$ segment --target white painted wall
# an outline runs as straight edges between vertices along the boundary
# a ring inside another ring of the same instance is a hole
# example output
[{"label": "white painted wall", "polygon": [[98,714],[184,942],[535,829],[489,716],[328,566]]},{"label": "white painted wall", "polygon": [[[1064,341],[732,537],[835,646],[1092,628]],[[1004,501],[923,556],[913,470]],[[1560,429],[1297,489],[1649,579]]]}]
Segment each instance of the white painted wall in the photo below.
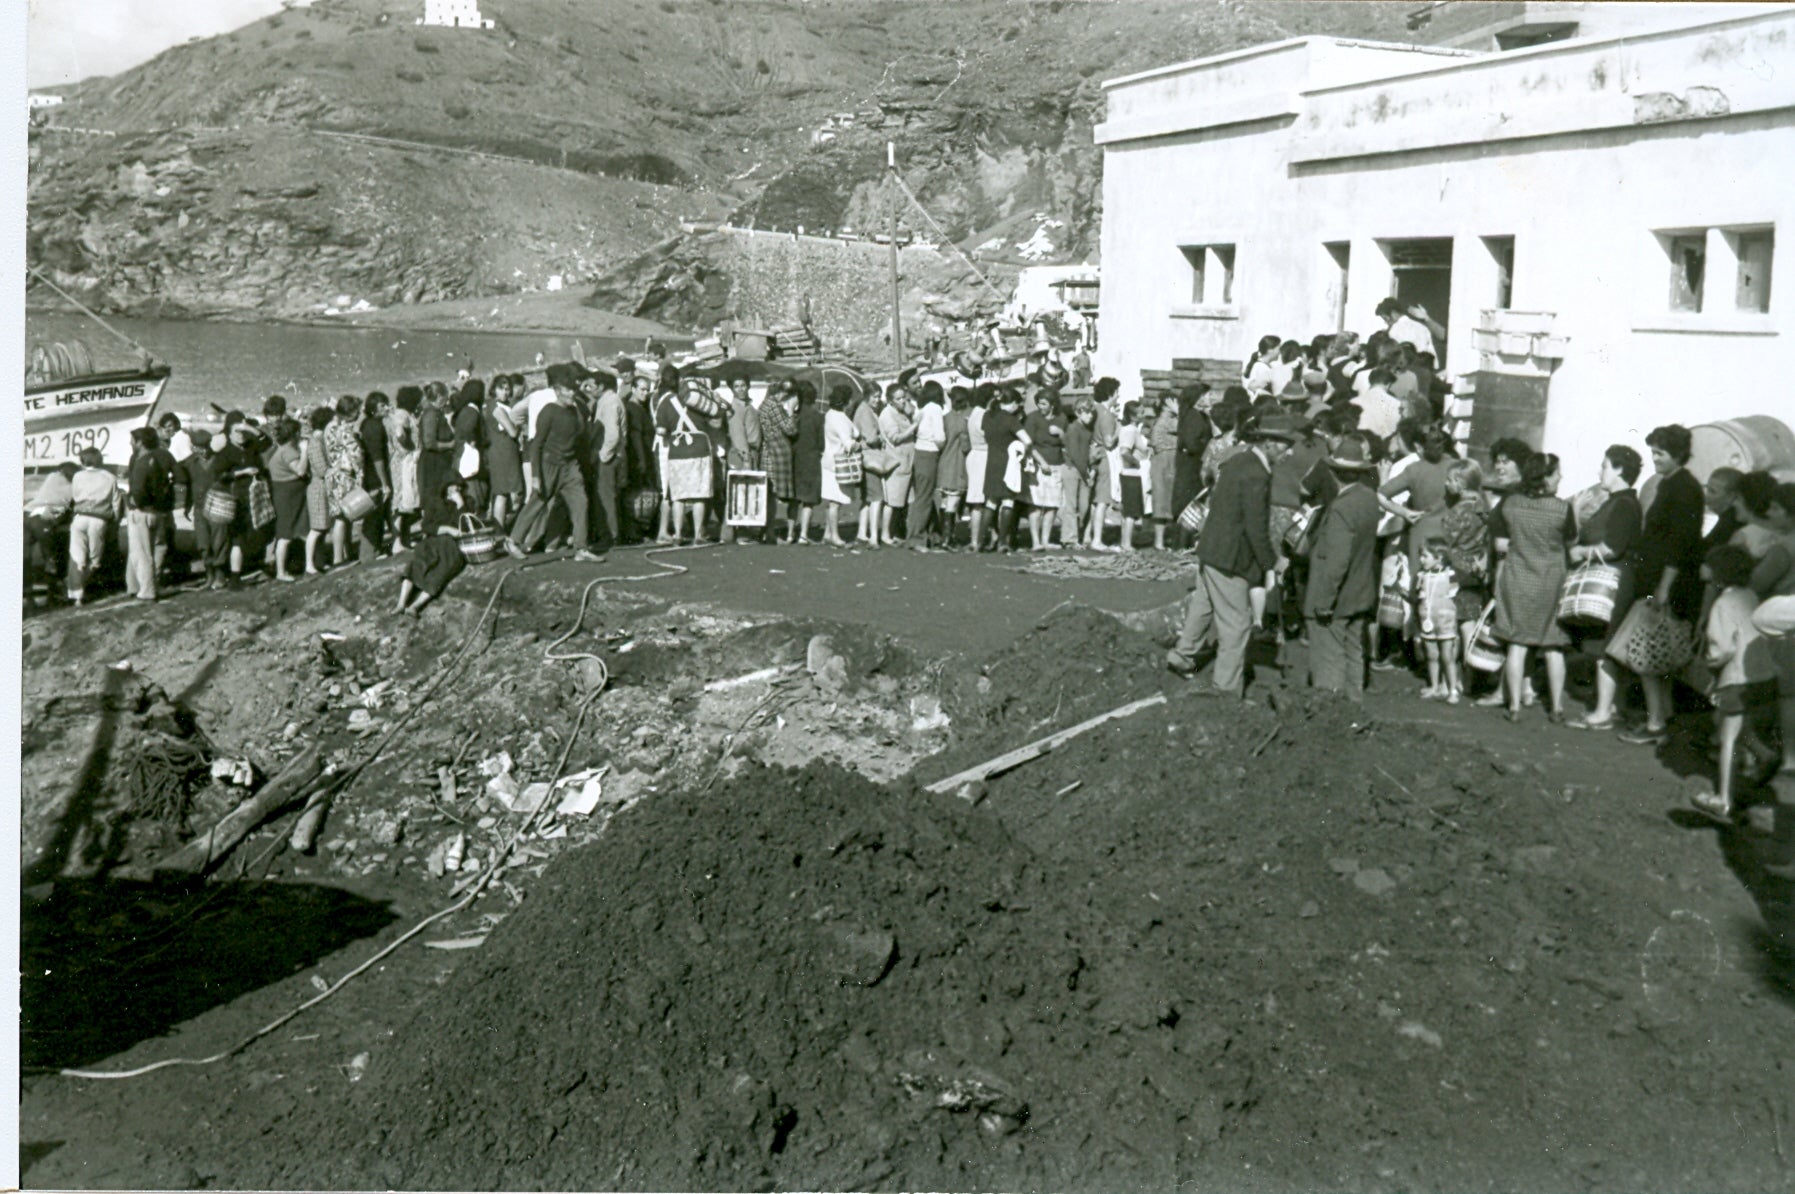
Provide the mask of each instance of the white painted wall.
[{"label": "white painted wall", "polygon": [[[1365,334],[1380,326],[1372,312],[1393,281],[1380,238],[1452,237],[1454,258],[1448,373],[1477,368],[1471,333],[1480,309],[1494,304],[1495,268],[1480,238],[1512,234],[1516,244],[1512,309],[1556,312],[1569,352],[1553,379],[1543,446],[1565,458],[1567,486],[1593,482],[1602,450],[1612,441],[1639,444],[1652,426],[1765,413],[1795,422],[1795,16],[1785,11],[1712,29],[1604,44],[1560,43],[1381,82],[1307,92],[1295,113],[1279,109],[1255,120],[1106,144],[1102,249],[1104,283],[1096,367],[1135,391],[1141,368],[1164,368],[1173,357],[1243,358],[1263,333],[1303,339],[1334,328],[1335,273],[1325,242],[1352,246],[1345,326]],[[1723,237],[1710,237],[1706,310],[1698,317],[1669,313],[1670,265],[1654,229],[1775,224],[1782,234],[1768,315],[1733,314],[1733,277]],[[1234,303],[1206,307],[1191,301],[1189,268],[1180,244],[1235,244]],[[1731,114],[1635,124],[1636,97],[1655,90],[1684,96],[1694,86],[1726,96]],[[1185,105],[1181,122],[1134,104],[1128,114],[1135,127],[1200,124],[1202,113]],[[1520,136],[1501,140],[1505,114]],[[1230,105],[1228,121],[1252,114]]]}]

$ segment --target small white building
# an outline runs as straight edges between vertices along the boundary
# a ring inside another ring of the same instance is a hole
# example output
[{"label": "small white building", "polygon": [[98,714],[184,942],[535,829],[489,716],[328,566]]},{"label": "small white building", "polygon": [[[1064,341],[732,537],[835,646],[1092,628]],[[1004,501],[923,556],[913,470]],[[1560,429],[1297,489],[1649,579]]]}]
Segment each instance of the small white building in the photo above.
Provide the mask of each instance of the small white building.
[{"label": "small white building", "polygon": [[483,29],[495,28],[495,21],[481,17],[478,0],[425,0],[425,14],[416,23],[420,25]]},{"label": "small white building", "polygon": [[65,97],[60,95],[44,93],[29,93],[28,98],[28,111],[36,111],[62,105],[65,101]]},{"label": "small white building", "polygon": [[1141,369],[1166,369],[1173,358],[1243,359],[1265,333],[1307,341],[1317,333],[1381,328],[1373,309],[1386,296],[1424,305],[1445,326],[1443,371],[1477,396],[1467,428],[1475,444],[1516,433],[1564,458],[1567,485],[1592,481],[1605,445],[1639,440],[1653,426],[1767,413],[1795,423],[1795,294],[1773,281],[1778,226],[1795,229],[1795,6],[1697,7],[1693,25],[1490,52],[1307,36],[1107,81],[1108,119],[1095,130],[1104,153],[1098,370],[1137,386]]}]

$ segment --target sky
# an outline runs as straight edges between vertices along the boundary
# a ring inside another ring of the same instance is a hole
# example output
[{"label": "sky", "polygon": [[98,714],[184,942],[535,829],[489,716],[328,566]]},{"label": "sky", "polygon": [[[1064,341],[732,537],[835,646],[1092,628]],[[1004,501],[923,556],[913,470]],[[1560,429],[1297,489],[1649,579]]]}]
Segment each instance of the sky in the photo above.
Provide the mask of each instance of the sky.
[{"label": "sky", "polygon": [[210,36],[234,29],[280,9],[280,0],[28,0],[26,71],[28,85],[34,88],[63,84],[94,75],[110,75],[126,70],[193,36]]}]

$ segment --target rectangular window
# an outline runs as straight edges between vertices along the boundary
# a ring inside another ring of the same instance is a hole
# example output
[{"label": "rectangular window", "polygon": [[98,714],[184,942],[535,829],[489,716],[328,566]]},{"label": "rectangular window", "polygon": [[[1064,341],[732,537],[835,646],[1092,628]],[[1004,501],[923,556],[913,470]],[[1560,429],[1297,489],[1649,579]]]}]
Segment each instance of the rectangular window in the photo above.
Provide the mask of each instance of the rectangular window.
[{"label": "rectangular window", "polygon": [[1774,250],[1774,229],[1759,229],[1730,233],[1738,263],[1735,306],[1741,312],[1764,313],[1769,312],[1772,258]]},{"label": "rectangular window", "polygon": [[1682,312],[1698,312],[1702,311],[1704,281],[1706,264],[1706,232],[1670,235],[1667,244],[1671,267],[1669,304],[1671,310]]},{"label": "rectangular window", "polygon": [[1181,245],[1181,251],[1189,267],[1191,280],[1190,303],[1202,307],[1230,307],[1234,302],[1235,245],[1231,244]]}]

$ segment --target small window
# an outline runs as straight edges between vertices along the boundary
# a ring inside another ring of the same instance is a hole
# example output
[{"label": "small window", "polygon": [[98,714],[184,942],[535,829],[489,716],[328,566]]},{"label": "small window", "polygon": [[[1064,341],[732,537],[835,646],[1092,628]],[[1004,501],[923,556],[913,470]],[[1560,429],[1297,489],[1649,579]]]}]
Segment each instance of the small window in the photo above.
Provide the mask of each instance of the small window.
[{"label": "small window", "polygon": [[1346,330],[1346,312],[1349,290],[1351,247],[1349,242],[1328,242],[1323,244],[1330,270],[1329,298],[1334,331]]},{"label": "small window", "polygon": [[1191,269],[1192,283],[1189,301],[1200,306],[1204,300],[1206,271],[1207,267],[1207,248],[1203,246],[1183,246],[1182,251]]},{"label": "small window", "polygon": [[1189,267],[1191,279],[1190,302],[1197,306],[1220,307],[1234,304],[1235,245],[1230,244],[1181,246],[1181,251]]},{"label": "small window", "polygon": [[1772,260],[1774,248],[1774,231],[1769,229],[1731,233],[1738,262],[1738,272],[1735,301],[1737,309],[1744,312],[1765,313],[1769,311]]},{"label": "small window", "polygon": [[1698,312],[1702,310],[1704,277],[1706,265],[1705,233],[1673,235],[1667,240],[1671,267],[1670,286],[1670,310],[1683,312]]}]

